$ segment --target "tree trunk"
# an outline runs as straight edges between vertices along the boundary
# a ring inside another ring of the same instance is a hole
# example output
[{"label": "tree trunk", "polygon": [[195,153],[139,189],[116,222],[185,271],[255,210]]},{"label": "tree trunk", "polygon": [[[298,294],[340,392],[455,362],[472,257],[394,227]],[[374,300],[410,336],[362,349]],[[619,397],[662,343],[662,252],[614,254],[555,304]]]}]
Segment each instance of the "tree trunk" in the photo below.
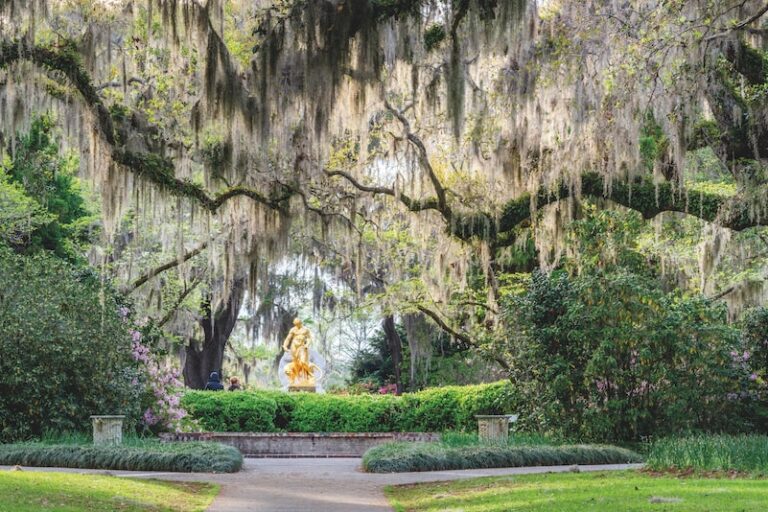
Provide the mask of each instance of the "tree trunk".
[{"label": "tree trunk", "polygon": [[201,346],[193,343],[186,347],[186,357],[183,372],[185,385],[193,389],[203,389],[211,372],[215,371],[221,374],[224,351],[228,340],[236,324],[245,292],[245,279],[238,279],[233,282],[230,296],[227,302],[212,315],[210,308],[210,301],[206,300],[202,307],[204,314],[200,321],[204,334],[204,340]]},{"label": "tree trunk", "polygon": [[400,395],[402,392],[401,366],[402,356],[402,341],[396,329],[395,324],[394,317],[391,315],[385,317],[382,323],[382,328],[386,336],[389,350],[392,358],[396,389],[396,394]]},{"label": "tree trunk", "polygon": [[278,344],[278,351],[273,360],[271,372],[273,379],[279,380],[279,365],[284,353],[282,346],[283,341],[284,341],[293,325],[293,321],[298,315],[297,311],[282,309],[281,307],[280,318],[280,328],[277,342]]}]

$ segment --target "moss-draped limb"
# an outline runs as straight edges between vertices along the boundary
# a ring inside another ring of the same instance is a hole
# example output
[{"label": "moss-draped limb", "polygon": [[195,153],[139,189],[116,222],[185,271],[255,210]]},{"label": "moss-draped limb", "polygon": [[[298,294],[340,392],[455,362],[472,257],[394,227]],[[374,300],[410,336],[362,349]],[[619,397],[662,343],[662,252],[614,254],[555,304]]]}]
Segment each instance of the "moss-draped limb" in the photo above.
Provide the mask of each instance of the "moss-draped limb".
[{"label": "moss-draped limb", "polygon": [[[763,216],[752,216],[746,203],[725,196],[708,192],[690,191],[682,194],[673,187],[672,183],[666,182],[655,184],[649,179],[639,179],[629,182],[615,180],[607,188],[603,177],[596,173],[586,173],[581,176],[581,196],[606,199],[639,212],[644,218],[649,219],[668,211],[685,213],[715,224],[738,231],[757,226],[768,225],[768,219]],[[499,233],[509,232],[532,216],[530,195],[526,194],[505,204],[499,222]],[[572,195],[569,186],[562,185],[553,190],[549,189],[540,191],[535,202],[538,208]]]},{"label": "moss-draped limb", "polygon": [[364,185],[350,174],[344,171],[334,170],[324,170],[325,174],[330,177],[338,176],[343,178],[355,188],[363,192],[369,193],[373,195],[387,195],[397,199],[411,211],[416,212],[427,210],[432,210],[439,211],[439,200],[435,198],[415,199],[392,188],[377,186]]},{"label": "moss-draped limb", "polygon": [[227,201],[236,197],[245,196],[270,208],[278,210],[284,208],[286,200],[294,194],[289,187],[281,186],[268,194],[251,187],[240,186],[230,187],[215,194],[208,193],[202,186],[175,177],[175,167],[170,159],[153,152],[130,152],[120,145],[110,111],[99,96],[89,74],[82,64],[73,44],[50,47],[30,44],[21,40],[5,40],[0,43],[0,69],[21,61],[28,61],[44,69],[62,74],[79,93],[87,106],[92,112],[99,135],[112,149],[112,160],[121,167],[151,182],[166,192],[194,200],[208,211],[215,212]]},{"label": "moss-draped limb", "polygon": [[204,241],[193,249],[185,253],[179,257],[175,258],[148,271],[137,278],[126,290],[129,294],[153,278],[167,270],[174,268],[183,263],[193,258],[203,252],[208,246],[208,241]]}]

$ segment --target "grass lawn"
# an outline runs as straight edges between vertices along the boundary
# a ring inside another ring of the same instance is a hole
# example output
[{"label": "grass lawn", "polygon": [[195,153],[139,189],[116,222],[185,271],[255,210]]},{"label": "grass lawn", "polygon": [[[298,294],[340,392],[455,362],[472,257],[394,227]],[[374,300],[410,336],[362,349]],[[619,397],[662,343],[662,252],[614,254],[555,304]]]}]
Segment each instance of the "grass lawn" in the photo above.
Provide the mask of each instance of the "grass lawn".
[{"label": "grass lawn", "polygon": [[618,472],[546,474],[484,478],[450,482],[388,487],[386,494],[397,511],[437,511],[488,512],[499,511],[552,512],[616,512],[653,511],[676,512],[764,512],[768,503],[768,480],[756,479],[719,479],[656,477],[633,471]]},{"label": "grass lawn", "polygon": [[141,480],[98,475],[87,475],[17,471],[1,471],[0,479],[0,510],[10,512],[59,511],[63,512],[90,511],[153,511],[193,512],[205,510],[219,491],[219,486],[214,484],[185,482],[170,482],[154,480]]}]

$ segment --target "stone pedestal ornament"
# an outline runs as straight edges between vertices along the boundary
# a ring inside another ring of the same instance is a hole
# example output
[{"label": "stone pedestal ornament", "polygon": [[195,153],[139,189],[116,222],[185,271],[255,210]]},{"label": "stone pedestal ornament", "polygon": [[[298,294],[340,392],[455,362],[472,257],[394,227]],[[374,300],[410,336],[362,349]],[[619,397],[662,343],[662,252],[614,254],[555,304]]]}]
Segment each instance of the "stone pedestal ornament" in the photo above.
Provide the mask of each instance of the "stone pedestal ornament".
[{"label": "stone pedestal ornament", "polygon": [[487,441],[505,444],[508,442],[509,432],[509,425],[518,420],[518,415],[475,415],[478,422],[478,436],[481,441]]},{"label": "stone pedestal ornament", "polygon": [[94,445],[120,445],[122,442],[122,437],[123,423],[125,416],[121,415],[94,415],[89,417],[91,418],[93,427],[93,441]]}]

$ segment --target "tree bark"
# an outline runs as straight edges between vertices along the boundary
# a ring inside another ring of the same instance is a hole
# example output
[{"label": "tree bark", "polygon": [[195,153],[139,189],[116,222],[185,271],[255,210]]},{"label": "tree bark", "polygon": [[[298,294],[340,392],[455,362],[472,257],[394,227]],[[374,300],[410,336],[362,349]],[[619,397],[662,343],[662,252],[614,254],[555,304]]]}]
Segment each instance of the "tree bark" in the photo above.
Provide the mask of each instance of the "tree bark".
[{"label": "tree bark", "polygon": [[278,351],[273,360],[271,372],[274,379],[279,379],[279,365],[284,353],[282,346],[283,341],[284,341],[293,325],[293,321],[298,315],[298,311],[288,310],[280,307],[281,311],[280,316],[280,329],[277,342],[278,344]]},{"label": "tree bark", "polygon": [[229,300],[212,315],[209,299],[203,305],[204,317],[199,321],[204,333],[204,341],[200,347],[193,343],[186,347],[186,356],[183,373],[186,386],[195,389],[203,389],[211,372],[215,371],[221,374],[224,351],[228,340],[236,324],[245,293],[245,279],[234,280]]},{"label": "tree bark", "polygon": [[393,364],[393,371],[395,379],[396,390],[396,394],[400,395],[403,390],[401,374],[402,350],[402,341],[396,329],[393,315],[387,315],[382,322],[382,328],[385,333]]}]

